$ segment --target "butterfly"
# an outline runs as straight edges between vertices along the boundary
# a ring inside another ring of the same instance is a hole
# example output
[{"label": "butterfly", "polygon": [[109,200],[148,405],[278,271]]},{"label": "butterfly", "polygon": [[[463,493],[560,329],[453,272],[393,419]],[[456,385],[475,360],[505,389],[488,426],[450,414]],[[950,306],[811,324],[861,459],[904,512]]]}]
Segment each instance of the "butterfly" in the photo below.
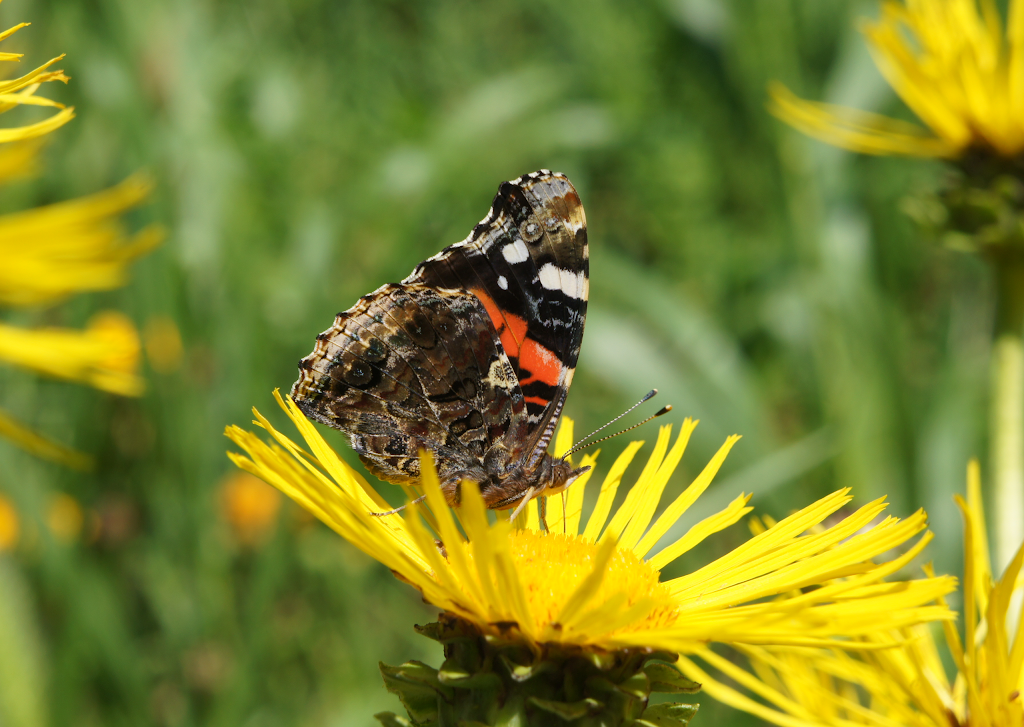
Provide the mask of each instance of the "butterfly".
[{"label": "butterfly", "polygon": [[572,381],[583,336],[589,289],[589,258],[585,212],[576,190],[564,175],[543,169],[501,184],[486,217],[465,238],[419,264],[401,283],[385,284],[336,316],[333,326],[318,336],[314,351],[299,362],[300,375],[290,395],[308,417],[344,432],[363,463],[375,476],[392,483],[420,484],[421,449],[431,451],[447,503],[458,506],[462,481],[476,482],[487,507],[494,509],[520,508],[535,495],[558,493],[589,468],[577,468],[547,451]]}]

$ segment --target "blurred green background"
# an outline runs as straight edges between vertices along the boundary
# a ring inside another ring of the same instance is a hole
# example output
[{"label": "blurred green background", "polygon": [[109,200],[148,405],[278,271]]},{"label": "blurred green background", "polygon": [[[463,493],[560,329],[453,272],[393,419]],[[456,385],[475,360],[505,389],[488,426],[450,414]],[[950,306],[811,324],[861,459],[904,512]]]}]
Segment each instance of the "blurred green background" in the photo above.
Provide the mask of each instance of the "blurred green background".
[{"label": "blurred green background", "polygon": [[[271,532],[247,541],[224,518],[225,424],[247,424],[253,404],[283,425],[269,392],[289,387],[317,334],[362,293],[405,276],[419,260],[462,238],[485,213],[499,182],[544,166],[572,179],[586,205],[591,243],[591,304],[579,369],[566,411],[589,431],[655,386],[677,422],[689,414],[702,420],[668,495],[680,491],[730,433],[744,434],[712,489],[684,526],[747,490],[759,511],[779,517],[838,487],[853,486],[857,504],[887,494],[897,516],[925,506],[939,535],[930,552],[940,571],[959,572],[960,522],[950,495],[962,490],[967,457],[985,454],[985,392],[992,304],[986,271],[976,261],[921,240],[900,207],[940,171],[933,163],[853,156],[804,139],[766,114],[766,83],[778,78],[802,95],[890,113],[902,113],[853,28],[875,5],[837,0],[542,0],[520,3],[266,0],[4,0],[0,27],[32,21],[2,48],[26,53],[24,69],[63,52],[71,83],[47,94],[77,107],[78,118],[51,137],[41,177],[3,189],[1,212],[99,191],[143,167],[159,182],[151,203],[129,217],[135,227],[155,220],[170,228],[166,244],[135,266],[130,286],[110,294],[90,295],[16,320],[81,325],[95,310],[118,307],[141,327],[168,316],[180,329],[184,350],[180,365],[147,370],[148,393],[133,401],[0,369],[3,405],[32,425],[97,457],[96,471],[81,475],[35,460],[0,441],[0,492],[15,502],[24,520],[22,541],[0,563],[0,725],[366,725],[375,711],[399,707],[381,685],[376,661],[441,660],[411,628],[435,613],[381,567],[285,503]],[[80,536],[60,538],[45,522],[56,493],[71,495],[86,513]],[[688,562],[700,563],[746,538],[738,525]],[[746,721],[703,698],[696,724]],[[627,442],[602,444],[605,467]],[[653,441],[654,424],[635,434]]]}]

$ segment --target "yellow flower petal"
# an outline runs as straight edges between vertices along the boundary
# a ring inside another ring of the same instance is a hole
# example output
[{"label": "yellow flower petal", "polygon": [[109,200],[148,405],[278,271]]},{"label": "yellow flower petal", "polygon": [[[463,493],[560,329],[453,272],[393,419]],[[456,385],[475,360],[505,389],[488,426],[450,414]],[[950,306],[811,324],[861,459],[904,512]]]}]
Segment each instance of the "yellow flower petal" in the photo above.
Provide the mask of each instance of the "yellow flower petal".
[{"label": "yellow flower petal", "polygon": [[153,186],[145,176],[135,176],[104,192],[71,201],[0,216],[0,257],[6,262],[0,269],[0,303],[11,305],[32,305],[51,302],[77,292],[111,289],[125,284],[128,263],[153,249],[163,239],[159,228],[148,228],[129,242],[117,217],[146,198]]},{"label": "yellow flower petal", "polygon": [[[74,110],[49,99],[34,95],[41,84],[52,81],[60,81],[65,83],[70,79],[61,71],[51,71],[47,69],[64,58],[62,54],[22,76],[5,81],[0,81],[0,114],[22,105],[49,106],[63,109],[42,121],[20,126],[0,128],[0,143],[5,143],[35,138],[49,133],[71,120],[74,116]],[[28,24],[22,23],[0,33],[0,42]],[[21,54],[0,52],[0,61],[19,61]]]},{"label": "yellow flower petal", "polygon": [[878,115],[798,98],[780,84],[770,86],[771,102],[768,107],[770,112],[803,133],[830,144],[860,153],[880,155],[899,155],[929,157],[951,157],[959,154],[959,147],[937,137],[929,136],[924,129]]},{"label": "yellow flower petal", "polygon": [[35,456],[53,461],[73,469],[89,469],[92,465],[92,458],[87,455],[52,441],[34,432],[4,412],[0,409],[0,436],[12,442],[26,451]]},{"label": "yellow flower petal", "polygon": [[38,157],[42,142],[36,141],[25,141],[17,143],[0,146],[0,184],[18,179],[30,177],[38,173]]},{"label": "yellow flower petal", "polygon": [[[957,672],[955,680],[948,679],[932,630],[922,625],[891,628],[892,620],[881,621],[875,630],[850,635],[863,650],[807,649],[741,646],[738,650],[747,657],[747,667],[708,648],[694,652],[696,658],[680,660],[684,673],[702,682],[704,690],[722,701],[779,725],[911,727],[997,727],[1020,724],[1024,716],[1021,700],[1024,653],[1020,630],[1019,579],[1024,561],[1024,546],[997,582],[992,581],[984,532],[978,463],[972,462],[968,469],[967,499],[957,498],[964,517],[965,563],[964,598],[965,620],[963,641],[950,620],[942,623],[947,645]],[[937,595],[937,605],[944,607],[943,597]],[[1008,624],[1015,624],[1016,633],[1009,633]]]},{"label": "yellow flower petal", "polygon": [[893,89],[931,131],[932,135],[917,127],[872,114],[801,100],[776,83],[771,89],[772,112],[801,131],[832,144],[863,153],[917,156],[958,157],[971,147],[1011,159],[1024,151],[1024,14],[1020,0],[1011,0],[1005,29],[994,0],[892,0],[885,3],[879,20],[865,23],[863,29],[875,62]]}]

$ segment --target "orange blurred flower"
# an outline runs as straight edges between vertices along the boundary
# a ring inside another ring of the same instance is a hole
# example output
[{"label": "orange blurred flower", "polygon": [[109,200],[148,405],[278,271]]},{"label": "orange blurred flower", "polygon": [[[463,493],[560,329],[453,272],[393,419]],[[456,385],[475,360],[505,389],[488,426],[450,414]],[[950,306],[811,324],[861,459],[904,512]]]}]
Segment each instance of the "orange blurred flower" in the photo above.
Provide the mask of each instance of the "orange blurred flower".
[{"label": "orange blurred flower", "polygon": [[0,494],[0,552],[12,549],[18,542],[20,535],[20,521],[16,510],[10,500]]},{"label": "orange blurred flower", "polygon": [[183,346],[179,330],[174,320],[170,316],[152,316],[146,323],[143,335],[145,348],[148,360],[154,371],[163,374],[172,373],[180,367],[183,351]]},{"label": "orange blurred flower", "polygon": [[84,522],[84,515],[81,507],[76,499],[69,495],[62,493],[51,498],[46,511],[46,525],[56,539],[65,543],[70,543],[77,540],[81,532]]},{"label": "orange blurred flower", "polygon": [[229,525],[238,541],[245,545],[254,546],[264,542],[273,531],[281,505],[281,495],[276,489],[248,473],[238,472],[229,475],[222,480],[219,492],[221,516]]}]

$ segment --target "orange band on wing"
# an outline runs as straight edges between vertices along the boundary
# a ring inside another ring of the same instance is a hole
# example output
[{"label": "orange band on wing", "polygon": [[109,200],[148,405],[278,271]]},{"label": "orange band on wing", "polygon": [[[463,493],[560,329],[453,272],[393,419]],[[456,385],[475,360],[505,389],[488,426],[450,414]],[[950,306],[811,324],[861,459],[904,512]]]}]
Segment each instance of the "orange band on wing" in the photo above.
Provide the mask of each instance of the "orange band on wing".
[{"label": "orange band on wing", "polygon": [[527,324],[524,319],[507,312],[503,312],[494,300],[482,289],[474,288],[469,291],[478,298],[484,306],[499,336],[506,353],[509,357],[518,358],[520,354],[520,347],[526,336]]},{"label": "orange band on wing", "polygon": [[563,365],[554,353],[532,339],[526,339],[522,345],[519,360],[519,368],[530,372],[532,376],[519,382],[523,385],[536,381],[540,381],[551,386],[557,386],[563,369]]}]

